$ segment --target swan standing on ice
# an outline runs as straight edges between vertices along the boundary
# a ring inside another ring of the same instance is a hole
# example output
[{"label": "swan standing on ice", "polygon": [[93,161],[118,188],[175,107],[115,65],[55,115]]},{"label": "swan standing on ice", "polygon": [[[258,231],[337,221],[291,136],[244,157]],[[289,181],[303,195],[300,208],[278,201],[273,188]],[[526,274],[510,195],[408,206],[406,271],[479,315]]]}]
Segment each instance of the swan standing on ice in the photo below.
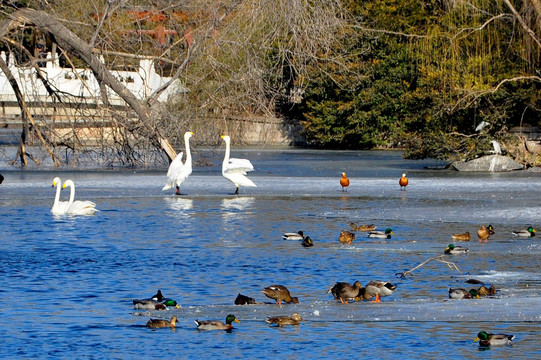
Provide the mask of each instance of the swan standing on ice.
[{"label": "swan standing on ice", "polygon": [[167,175],[167,181],[166,185],[162,189],[162,191],[175,187],[176,189],[175,195],[181,195],[180,190],[180,186],[187,178],[192,172],[192,161],[189,143],[189,140],[194,133],[190,131],[184,134],[184,139],[186,150],[186,159],[184,163],[182,161],[183,154],[184,153],[180,152],[171,163],[168,170]]},{"label": "swan standing on ice", "polygon": [[246,177],[247,172],[254,170],[253,166],[249,160],[245,159],[230,158],[230,137],[226,135],[222,135],[221,138],[225,141],[226,145],[226,150],[222,166],[222,175],[236,186],[236,190],[234,194],[237,195],[239,192],[239,186],[256,187],[255,183],[253,183],[250,179]]},{"label": "swan standing on ice", "polygon": [[98,211],[95,207],[96,204],[90,201],[84,201],[74,200],[75,196],[75,183],[71,180],[66,180],[63,185],[62,188],[70,187],[70,197],[68,202],[69,204],[66,214],[75,215],[93,215],[97,211]]},{"label": "swan standing on ice", "polygon": [[62,187],[61,180],[58,176],[53,179],[52,187],[56,187],[56,193],[53,205],[51,209],[51,213],[54,215],[59,215],[66,214],[67,211],[69,207],[69,201],[61,201],[59,200],[60,196],[60,192]]}]

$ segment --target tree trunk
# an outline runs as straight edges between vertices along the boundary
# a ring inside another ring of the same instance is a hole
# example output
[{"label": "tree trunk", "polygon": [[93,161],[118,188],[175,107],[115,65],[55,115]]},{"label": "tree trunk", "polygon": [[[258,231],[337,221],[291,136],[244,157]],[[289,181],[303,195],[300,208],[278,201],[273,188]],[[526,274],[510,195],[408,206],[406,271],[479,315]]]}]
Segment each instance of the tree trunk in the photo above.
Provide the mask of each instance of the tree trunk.
[{"label": "tree trunk", "polygon": [[[86,63],[92,70],[96,78],[100,84],[104,84],[109,87],[123,99],[128,105],[138,116],[142,126],[137,128],[138,133],[147,138],[153,143],[156,148],[161,148],[168,156],[171,160],[175,158],[176,154],[168,140],[162,137],[158,129],[151,125],[151,118],[159,116],[159,112],[150,105],[143,101],[136,98],[120,81],[116,79],[92,52],[92,47],[63,25],[55,18],[44,12],[26,8],[18,11],[10,15],[11,19],[5,20],[0,23],[0,37],[4,36],[11,29],[21,24],[25,24],[32,23],[42,32],[50,34],[59,46],[74,53]],[[129,127],[126,122],[124,126]]]}]

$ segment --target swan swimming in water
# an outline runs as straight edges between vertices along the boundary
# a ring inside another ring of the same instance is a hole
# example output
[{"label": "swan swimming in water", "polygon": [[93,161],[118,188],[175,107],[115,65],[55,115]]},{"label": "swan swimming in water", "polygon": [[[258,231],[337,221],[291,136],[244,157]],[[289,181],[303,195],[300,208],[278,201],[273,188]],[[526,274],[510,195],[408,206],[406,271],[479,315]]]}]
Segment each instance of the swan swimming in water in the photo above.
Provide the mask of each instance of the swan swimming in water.
[{"label": "swan swimming in water", "polygon": [[236,190],[234,194],[237,195],[239,192],[239,186],[256,187],[255,183],[246,176],[247,172],[254,170],[253,166],[249,160],[245,159],[230,158],[230,137],[226,135],[222,135],[221,138],[225,141],[226,145],[226,150],[222,166],[222,175],[236,186]]},{"label": "swan swimming in water", "polygon": [[96,204],[91,201],[84,201],[74,200],[75,196],[75,183],[71,180],[66,180],[61,188],[64,189],[67,187],[70,187],[70,197],[68,202],[69,204],[66,214],[75,215],[92,215],[98,210],[95,208]]},{"label": "swan swimming in water", "polygon": [[53,205],[51,209],[51,213],[55,215],[59,215],[66,214],[69,207],[69,201],[60,201],[60,194],[62,187],[61,180],[58,176],[53,179],[52,187],[56,187],[56,193]]},{"label": "swan swimming in water", "polygon": [[184,163],[182,161],[183,154],[184,153],[180,152],[171,163],[168,170],[167,175],[167,180],[166,184],[162,189],[162,191],[175,187],[176,189],[175,195],[181,195],[180,190],[180,186],[187,178],[192,172],[192,161],[189,143],[189,140],[194,133],[190,131],[184,134],[184,139],[186,150],[186,159]]}]

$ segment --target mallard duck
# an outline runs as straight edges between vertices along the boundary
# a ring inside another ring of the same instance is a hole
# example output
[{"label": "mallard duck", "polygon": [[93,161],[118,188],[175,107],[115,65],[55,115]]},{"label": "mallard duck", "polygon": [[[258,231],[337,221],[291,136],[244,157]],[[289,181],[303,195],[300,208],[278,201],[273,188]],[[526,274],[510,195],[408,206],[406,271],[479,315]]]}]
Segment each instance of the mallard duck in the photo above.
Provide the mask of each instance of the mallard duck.
[{"label": "mallard duck", "polygon": [[469,250],[469,249],[464,247],[458,246],[453,245],[455,244],[450,244],[445,248],[444,253],[447,254],[464,254],[468,252]]},{"label": "mallard duck", "polygon": [[162,319],[150,319],[146,324],[147,327],[152,328],[161,328],[168,327],[175,328],[177,320],[176,316],[172,316],[170,320],[170,321]]},{"label": "mallard duck", "polygon": [[461,288],[449,288],[449,298],[454,299],[464,299],[479,298],[479,294],[478,294],[476,289],[472,289],[468,290]]},{"label": "mallard duck", "polygon": [[488,228],[488,230],[490,234],[491,235],[495,234],[494,227],[490,224],[489,223],[487,230]]},{"label": "mallard duck", "polygon": [[347,177],[345,172],[342,172],[341,174],[342,176],[340,180],[340,185],[342,186],[342,190],[343,192],[347,192],[347,188],[350,184],[350,182],[348,178]]},{"label": "mallard duck", "polygon": [[373,302],[381,302],[381,297],[392,295],[397,286],[385,281],[370,281],[361,292],[360,297],[365,300],[368,300],[374,298]]},{"label": "mallard duck", "polygon": [[169,307],[173,307],[180,308],[180,306],[175,300],[169,299],[164,298],[160,289],[156,294],[150,298],[146,299],[133,299],[132,301],[135,309],[158,310],[164,310]]},{"label": "mallard duck", "polygon": [[536,232],[536,230],[532,227],[531,226],[527,228],[529,229],[525,229],[514,231],[512,232],[514,236],[529,237],[534,237]]},{"label": "mallard duck", "polygon": [[209,320],[205,321],[193,320],[196,324],[198,329],[203,330],[229,330],[233,329],[232,321],[233,322],[241,323],[233,314],[229,314],[226,318],[226,323],[216,320]]},{"label": "mallard duck", "polygon": [[282,237],[285,240],[293,240],[297,241],[302,240],[304,239],[304,235],[303,231],[299,231],[296,233],[284,233]]},{"label": "mallard duck", "polygon": [[279,306],[283,301],[288,304],[293,303],[297,304],[299,302],[297,297],[291,297],[289,290],[285,286],[281,285],[274,285],[264,288],[262,292],[268,297],[275,300]]},{"label": "mallard duck", "polygon": [[406,176],[406,173],[403,173],[399,181],[399,184],[401,188],[401,190],[406,190],[406,186],[407,186],[409,181],[408,180]]},{"label": "mallard duck", "polygon": [[466,232],[462,234],[458,233],[459,234],[452,234],[451,236],[454,240],[459,241],[470,241],[471,237],[470,233],[468,232]]},{"label": "mallard duck", "polygon": [[280,327],[288,325],[299,325],[301,320],[302,321],[303,321],[302,317],[297,313],[294,313],[290,316],[282,316],[270,317],[265,321],[269,324],[274,325]]},{"label": "mallard duck", "polygon": [[480,331],[474,341],[475,342],[479,341],[480,346],[491,346],[511,345],[515,337],[514,335],[500,334],[494,334],[488,333],[484,331]]},{"label": "mallard duck", "polygon": [[355,233],[350,232],[345,230],[341,230],[338,240],[342,243],[344,243],[351,244],[355,239]]},{"label": "mallard duck", "polygon": [[483,225],[477,232],[477,234],[480,242],[481,241],[487,241],[491,234],[489,229]]},{"label": "mallard duck", "polygon": [[372,224],[370,224],[357,226],[355,223],[351,222],[349,225],[352,229],[354,231],[361,231],[366,232],[375,230],[376,228],[377,227]]},{"label": "mallard duck", "polygon": [[254,298],[253,298],[240,294],[240,292],[235,300],[235,305],[240,305],[257,304],[257,303]]},{"label": "mallard duck", "polygon": [[477,294],[480,296],[485,296],[492,295],[496,294],[496,290],[493,284],[489,287],[486,287],[484,284],[477,289]]},{"label": "mallard duck", "polygon": [[359,301],[360,294],[362,287],[361,282],[357,281],[352,285],[346,282],[338,282],[331,288],[327,292],[333,295],[335,300],[339,300],[343,304],[347,304],[349,299],[355,299],[355,301]]},{"label": "mallard duck", "polygon": [[158,290],[158,292],[150,298],[144,299],[133,299],[132,301],[135,309],[155,309],[155,308],[157,304],[161,305],[161,303],[164,299],[163,294],[162,296],[161,290]]},{"label": "mallard duck", "polygon": [[371,238],[377,238],[390,239],[392,234],[394,234],[394,233],[391,228],[388,228],[384,230],[386,231],[369,231],[368,233],[368,237]]},{"label": "mallard duck", "polygon": [[309,236],[305,236],[302,241],[301,245],[304,247],[312,247],[314,245],[312,240]]}]

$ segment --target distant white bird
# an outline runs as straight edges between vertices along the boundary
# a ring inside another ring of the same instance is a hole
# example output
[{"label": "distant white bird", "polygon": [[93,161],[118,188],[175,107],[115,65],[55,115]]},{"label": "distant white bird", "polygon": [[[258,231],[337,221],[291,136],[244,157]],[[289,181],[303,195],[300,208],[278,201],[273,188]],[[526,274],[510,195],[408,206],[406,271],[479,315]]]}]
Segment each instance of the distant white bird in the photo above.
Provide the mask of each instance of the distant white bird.
[{"label": "distant white bird", "polygon": [[192,160],[190,148],[189,144],[189,140],[194,133],[190,131],[184,134],[184,139],[186,150],[186,159],[184,163],[182,161],[183,154],[184,153],[180,152],[171,163],[168,169],[167,176],[167,180],[166,184],[162,189],[162,191],[175,187],[176,189],[175,195],[181,195],[180,190],[180,186],[187,178],[192,172]]},{"label": "distant white bird", "polygon": [[236,190],[234,194],[237,195],[239,192],[239,186],[256,187],[255,183],[254,183],[246,176],[248,171],[253,171],[254,169],[252,164],[249,160],[245,159],[230,158],[230,137],[226,135],[222,135],[221,138],[225,141],[226,145],[226,150],[222,166],[222,175],[236,186]]},{"label": "distant white bird", "polygon": [[492,140],[491,143],[493,145],[494,151],[493,149],[492,153],[497,154],[501,154],[501,147],[498,141],[494,140]]},{"label": "distant white bird", "polygon": [[55,177],[53,180],[52,187],[56,187],[56,193],[53,205],[51,209],[51,213],[55,215],[59,215],[66,214],[67,211],[69,207],[69,202],[67,201],[61,201],[59,200],[60,196],[60,192],[62,189],[61,179],[59,177]]},{"label": "distant white bird", "polygon": [[483,122],[479,123],[475,130],[476,132],[480,131],[488,125],[491,125],[487,122],[485,121],[481,121]]},{"label": "distant white bird", "polygon": [[84,201],[74,200],[75,196],[75,183],[71,180],[66,180],[63,185],[62,188],[70,187],[70,197],[68,202],[69,206],[65,214],[76,215],[92,215],[98,210],[95,208],[96,204],[91,201]]}]

